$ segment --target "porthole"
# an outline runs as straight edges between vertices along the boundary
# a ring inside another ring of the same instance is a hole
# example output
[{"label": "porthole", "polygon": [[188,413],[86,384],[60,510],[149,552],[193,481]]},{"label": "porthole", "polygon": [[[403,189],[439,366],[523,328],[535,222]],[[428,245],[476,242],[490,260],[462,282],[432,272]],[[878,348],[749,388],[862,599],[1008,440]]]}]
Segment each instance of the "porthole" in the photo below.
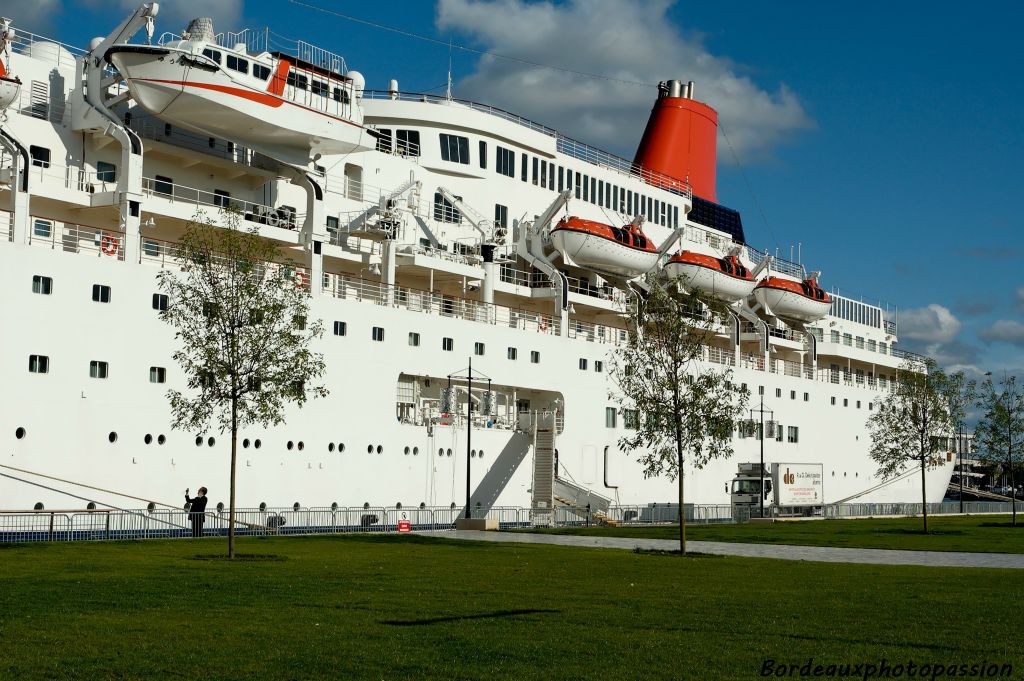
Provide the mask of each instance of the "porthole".
[{"label": "porthole", "polygon": [[337,447],[338,448],[338,452],[341,453],[345,451],[345,447],[344,443],[339,443]]},{"label": "porthole", "polygon": [[452,456],[452,449],[448,448],[446,453],[448,458]]},{"label": "porthole", "polygon": [[416,456],[418,455],[419,451],[418,447],[414,447],[413,450],[413,455]]},{"label": "porthole", "polygon": [[397,502],[395,507],[397,511],[398,510],[401,510],[402,508],[403,507],[401,502]]},{"label": "porthole", "polygon": [[197,436],[195,440],[195,443],[197,447],[201,447],[203,443],[203,439],[202,436]]},{"label": "porthole", "polygon": [[424,508],[425,510],[426,506],[425,502],[421,502],[419,505],[419,509],[423,510]]},{"label": "porthole", "polygon": [[373,446],[372,444],[367,446],[367,452],[368,454],[372,454],[373,452]]},{"label": "porthole", "polygon": [[336,502],[332,502],[331,507],[332,512],[336,512],[339,508],[339,504]]},{"label": "porthole", "polygon": [[452,510],[456,509],[456,505],[453,501],[450,505],[450,509]]},{"label": "porthole", "polygon": [[261,448],[261,444],[262,444],[260,439],[256,439],[253,444],[254,448],[257,449]]},{"label": "porthole", "polygon": [[382,446],[381,445],[377,445],[376,449],[376,453],[379,455],[382,454],[383,450]]},{"label": "porthole", "polygon": [[471,455],[470,453],[471,458],[475,458],[476,456],[476,450],[471,450]]},{"label": "porthole", "polygon": [[109,433],[108,437],[108,441],[112,444],[116,443],[118,438],[117,433],[113,431]]},{"label": "porthole", "polygon": [[208,437],[207,444],[210,448],[214,446],[216,442],[215,438],[211,436],[212,437]]},{"label": "porthole", "polygon": [[152,443],[153,439],[151,434],[146,434],[144,437],[144,442],[146,445],[150,445]]},{"label": "porthole", "polygon": [[250,445],[250,441],[248,438],[244,438],[242,444],[243,448],[247,449]]},{"label": "porthole", "polygon": [[261,502],[258,507],[260,512],[265,512],[267,508],[267,506],[266,502]]},{"label": "porthole", "polygon": [[155,511],[156,507],[156,506],[155,502],[149,502],[147,505],[147,511],[151,513]]},{"label": "porthole", "polygon": [[34,505],[34,510],[44,510],[44,506],[42,502],[36,502]]},{"label": "porthole", "polygon": [[369,502],[364,502],[363,507],[364,510],[368,510],[370,507],[370,506]]},{"label": "porthole", "polygon": [[297,511],[296,512],[300,510],[301,506],[299,502],[295,502],[293,505],[293,511]]},{"label": "porthole", "polygon": [[288,441],[286,447],[288,451],[291,451],[294,447],[294,442],[292,441]]},{"label": "porthole", "polygon": [[439,457],[443,457],[444,455],[444,450],[442,447],[440,450],[439,448],[438,455]]},{"label": "porthole", "polygon": [[158,446],[159,445],[164,445],[166,442],[166,437],[164,434],[160,434],[157,439]]},{"label": "porthole", "polygon": [[407,457],[411,452],[410,447],[406,446],[405,448],[404,446],[404,453]]},{"label": "porthole", "polygon": [[478,458],[482,458],[484,457],[484,453],[481,449],[478,453]]},{"label": "porthole", "polygon": [[297,444],[297,447],[299,451],[303,451],[304,449],[304,443],[303,441],[299,441]]},{"label": "porthole", "polygon": [[328,451],[330,452],[334,452],[335,448],[335,444],[333,443],[329,443],[328,447]]},{"label": "porthole", "polygon": [[27,433],[26,429],[22,427],[18,427],[15,432],[16,439],[24,439]]},{"label": "porthole", "polygon": [[97,507],[95,502],[89,502],[87,505],[87,510],[95,510]]}]

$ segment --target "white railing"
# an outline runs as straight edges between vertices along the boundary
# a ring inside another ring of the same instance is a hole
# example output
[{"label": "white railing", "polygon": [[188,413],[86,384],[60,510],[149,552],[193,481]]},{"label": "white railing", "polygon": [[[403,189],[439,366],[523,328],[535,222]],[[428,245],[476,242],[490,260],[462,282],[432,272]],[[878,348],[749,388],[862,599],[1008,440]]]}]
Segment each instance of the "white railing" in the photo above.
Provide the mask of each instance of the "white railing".
[{"label": "white railing", "polygon": [[122,232],[55,220],[33,215],[30,220],[28,239],[31,245],[44,247],[68,253],[84,253],[98,257],[124,260],[124,240]]}]

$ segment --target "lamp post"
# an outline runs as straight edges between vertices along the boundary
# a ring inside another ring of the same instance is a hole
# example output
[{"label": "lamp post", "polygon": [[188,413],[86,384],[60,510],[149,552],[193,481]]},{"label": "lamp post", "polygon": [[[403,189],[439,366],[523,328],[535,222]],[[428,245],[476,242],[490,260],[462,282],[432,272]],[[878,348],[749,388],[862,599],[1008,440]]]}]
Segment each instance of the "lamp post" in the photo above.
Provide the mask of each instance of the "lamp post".
[{"label": "lamp post", "polygon": [[959,482],[960,486],[959,503],[959,510],[962,515],[964,511],[964,500],[963,502],[964,484],[963,455],[964,443],[963,423],[961,420],[959,431],[958,462],[959,460]]},{"label": "lamp post", "polygon": [[[472,366],[472,359],[469,357],[469,365],[464,374],[448,374],[449,390],[453,378],[467,381],[467,434],[466,457],[466,504],[465,517],[468,521],[471,517],[471,451],[472,423],[472,392],[474,373]],[[476,377],[487,381],[488,395],[491,389],[491,379],[477,370]]]},{"label": "lamp post", "polygon": [[764,499],[765,495],[764,484],[765,475],[764,466],[764,446],[766,435],[764,427],[764,416],[767,412],[770,417],[769,423],[774,423],[774,415],[772,410],[766,410],[764,407],[763,392],[760,397],[760,406],[756,409],[750,408],[751,421],[753,421],[753,414],[758,412],[760,420],[760,462],[759,497],[760,517],[764,518]]}]

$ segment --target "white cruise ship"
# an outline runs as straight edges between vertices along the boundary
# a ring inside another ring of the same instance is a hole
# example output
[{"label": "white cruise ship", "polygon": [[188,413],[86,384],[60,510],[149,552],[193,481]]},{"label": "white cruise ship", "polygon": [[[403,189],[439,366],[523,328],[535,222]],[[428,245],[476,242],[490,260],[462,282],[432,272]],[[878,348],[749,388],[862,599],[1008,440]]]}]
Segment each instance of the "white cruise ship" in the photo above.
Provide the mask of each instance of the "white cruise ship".
[{"label": "white cruise ship", "polygon": [[[617,411],[607,371],[610,355],[625,338],[622,314],[635,279],[660,266],[731,302],[736,326],[708,349],[707,362],[728,365],[779,425],[764,446],[765,462],[822,463],[825,501],[921,501],[916,473],[886,483],[875,475],[866,421],[909,353],[898,351],[895,311],[824,292],[803,265],[768,256],[749,243],[738,213],[719,203],[715,188],[716,111],[695,99],[693,83],[663,82],[635,160],[624,160],[520,116],[479,103],[401,91],[394,79],[387,91],[370,91],[342,57],[304,43],[280,43],[272,31],[216,33],[209,20],[194,20],[183,35],[154,32],[155,4],[143,6],[86,51],[3,25],[0,221],[0,382],[0,473],[0,508],[61,508],[82,504],[53,489],[85,494],[83,484],[146,499],[176,500],[186,487],[209,486],[214,503],[227,500],[229,444],[226,436],[172,431],[166,392],[184,381],[173,361],[173,331],[158,318],[157,272],[176,267],[173,245],[195,213],[230,205],[285,253],[327,332],[314,348],[326,357],[329,396],[288,412],[285,426],[240,434],[239,506],[464,507],[468,463],[474,509],[508,506],[543,509],[562,503],[645,504],[676,499],[674,482],[645,478],[634,456],[616,445],[635,416]],[[738,463],[759,460],[761,441],[737,433],[735,458],[686,472],[688,502],[726,505]],[[929,501],[941,501],[954,468],[951,461],[928,472]],[[455,404],[441,404],[449,375],[464,373],[469,362],[491,382],[454,382]],[[138,502],[104,493],[109,503],[137,507]],[[148,42],[127,42],[144,29]]]}]

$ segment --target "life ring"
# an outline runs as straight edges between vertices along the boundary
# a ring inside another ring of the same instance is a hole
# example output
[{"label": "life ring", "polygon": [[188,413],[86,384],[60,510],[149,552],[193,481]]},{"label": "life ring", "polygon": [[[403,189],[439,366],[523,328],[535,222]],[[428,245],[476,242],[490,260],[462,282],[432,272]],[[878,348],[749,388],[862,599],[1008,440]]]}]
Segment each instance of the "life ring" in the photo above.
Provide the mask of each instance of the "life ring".
[{"label": "life ring", "polygon": [[300,288],[304,288],[308,287],[308,277],[305,272],[300,271],[295,272],[295,280],[296,286]]},{"label": "life ring", "polygon": [[451,425],[451,417],[450,413],[442,413],[439,420],[439,425],[445,426]]},{"label": "life ring", "polygon": [[119,249],[119,239],[113,235],[105,234],[101,237],[100,246],[101,252],[107,255],[116,255]]}]

